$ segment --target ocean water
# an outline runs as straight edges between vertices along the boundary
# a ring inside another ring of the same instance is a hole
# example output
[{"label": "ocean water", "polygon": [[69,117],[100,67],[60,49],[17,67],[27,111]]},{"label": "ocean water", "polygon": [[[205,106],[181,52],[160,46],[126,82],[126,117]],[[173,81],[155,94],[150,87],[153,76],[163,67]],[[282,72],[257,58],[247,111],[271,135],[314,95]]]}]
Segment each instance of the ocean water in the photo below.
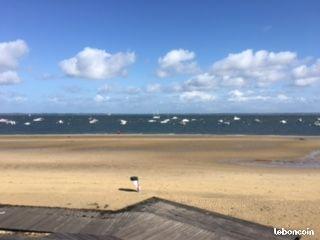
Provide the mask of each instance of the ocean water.
[{"label": "ocean water", "polygon": [[223,135],[227,134],[262,135],[311,135],[316,136],[320,135],[320,114],[200,114],[187,114],[181,115],[177,114],[143,115],[119,115],[97,114],[0,114],[0,134],[95,134],[113,134],[117,133],[130,134],[212,134]]}]

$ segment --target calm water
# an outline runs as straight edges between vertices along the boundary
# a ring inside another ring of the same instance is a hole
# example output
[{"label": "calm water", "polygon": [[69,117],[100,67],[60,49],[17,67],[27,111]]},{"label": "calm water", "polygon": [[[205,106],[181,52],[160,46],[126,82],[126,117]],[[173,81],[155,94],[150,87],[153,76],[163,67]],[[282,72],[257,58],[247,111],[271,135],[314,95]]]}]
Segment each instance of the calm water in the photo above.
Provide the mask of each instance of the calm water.
[{"label": "calm water", "polygon": [[0,114],[0,134],[97,134],[102,133],[157,134],[239,134],[278,135],[320,135],[320,114],[271,114],[267,115],[251,114],[217,114],[195,115],[194,114],[184,115],[165,114],[157,115],[123,115],[81,114],[82,115],[73,114]]}]

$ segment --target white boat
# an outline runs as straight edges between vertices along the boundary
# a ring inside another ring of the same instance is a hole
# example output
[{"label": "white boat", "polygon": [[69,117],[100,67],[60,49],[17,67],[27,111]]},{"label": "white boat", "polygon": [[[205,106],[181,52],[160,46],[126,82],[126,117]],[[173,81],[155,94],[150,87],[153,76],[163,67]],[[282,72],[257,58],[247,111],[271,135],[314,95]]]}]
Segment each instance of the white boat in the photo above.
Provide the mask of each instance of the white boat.
[{"label": "white boat", "polygon": [[63,124],[65,122],[63,120],[59,120],[58,122],[57,120],[57,124]]},{"label": "white boat", "polygon": [[314,123],[315,126],[320,127],[320,120],[316,121]]},{"label": "white boat", "polygon": [[298,122],[303,122],[303,120],[304,119],[300,118],[299,117]]},{"label": "white boat", "polygon": [[10,124],[11,125],[15,125],[16,123],[14,120],[10,120],[2,118],[1,120],[0,118],[0,123]]},{"label": "white boat", "polygon": [[236,121],[238,121],[242,119],[240,117],[234,116],[233,120]]},{"label": "white boat", "polygon": [[35,122],[40,122],[44,120],[44,118],[40,117],[41,118],[36,118],[32,120]]},{"label": "white boat", "polygon": [[257,118],[253,120],[256,122],[259,123],[261,122],[261,120]]},{"label": "white boat", "polygon": [[219,119],[218,121],[219,123],[223,123],[225,121],[223,119]]},{"label": "white boat", "polygon": [[26,122],[25,121],[24,125],[28,126],[32,124],[30,122]]},{"label": "white boat", "polygon": [[226,121],[227,122],[223,122],[223,124],[228,125],[230,125],[230,122]]},{"label": "white boat", "polygon": [[100,120],[93,118],[92,117],[89,121],[90,124],[94,124],[98,122]]},{"label": "white boat", "polygon": [[160,116],[156,115],[157,116],[153,116],[153,119],[160,119]]},{"label": "white boat", "polygon": [[182,119],[180,123],[180,124],[185,125],[189,122],[189,119]]},{"label": "white boat", "polygon": [[163,120],[159,123],[164,124],[165,124],[169,122],[170,120],[171,119],[167,119]]},{"label": "white boat", "polygon": [[177,116],[173,116],[172,118],[173,120],[177,120],[179,118]]},{"label": "white boat", "polygon": [[122,125],[126,125],[127,123],[127,121],[122,119],[120,121],[121,126]]},{"label": "white boat", "polygon": [[151,119],[147,121],[150,123],[153,123],[157,121],[153,119]]},{"label": "white boat", "polygon": [[8,119],[1,118],[0,121],[0,123],[7,123]]},{"label": "white boat", "polygon": [[287,122],[287,120],[281,120],[280,123],[282,124],[286,124]]}]

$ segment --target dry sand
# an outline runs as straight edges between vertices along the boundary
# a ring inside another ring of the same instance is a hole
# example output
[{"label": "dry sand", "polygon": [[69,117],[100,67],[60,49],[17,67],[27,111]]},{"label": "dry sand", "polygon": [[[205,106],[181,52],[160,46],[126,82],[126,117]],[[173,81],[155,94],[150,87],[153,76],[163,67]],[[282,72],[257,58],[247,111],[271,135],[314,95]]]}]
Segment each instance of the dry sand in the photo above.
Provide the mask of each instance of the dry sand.
[{"label": "dry sand", "polygon": [[[281,137],[235,136],[222,137],[214,136],[46,136],[1,136],[0,141],[0,204],[9,204],[51,206],[79,208],[119,209],[153,196],[160,197],[268,225],[279,227],[298,229],[310,228],[316,230],[316,235],[320,236],[320,169],[306,169],[269,167],[265,164],[272,160],[294,161],[320,149],[320,138]],[[128,178],[133,175],[141,177],[142,193],[137,193],[124,190],[133,188]],[[265,165],[248,165],[236,164],[238,159],[256,162],[263,162]]]}]

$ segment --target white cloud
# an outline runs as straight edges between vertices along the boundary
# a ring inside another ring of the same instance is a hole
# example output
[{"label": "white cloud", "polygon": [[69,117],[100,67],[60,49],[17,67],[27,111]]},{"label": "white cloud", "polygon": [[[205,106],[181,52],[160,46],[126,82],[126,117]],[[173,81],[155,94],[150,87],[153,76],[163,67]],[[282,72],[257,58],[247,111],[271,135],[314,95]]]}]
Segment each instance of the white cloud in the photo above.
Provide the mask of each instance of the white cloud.
[{"label": "white cloud", "polygon": [[108,101],[110,98],[111,97],[100,95],[101,94],[97,94],[94,98],[94,101],[98,103],[100,103]]},{"label": "white cloud", "polygon": [[9,42],[4,42],[0,43],[0,85],[6,85],[20,83],[21,81],[20,77],[18,76],[17,69],[19,64],[19,60],[29,51],[27,44],[22,40],[17,40]]},{"label": "white cloud", "polygon": [[205,73],[194,76],[193,78],[192,78],[184,82],[184,88],[190,91],[197,90],[210,90],[214,88],[217,84],[215,77],[215,76],[212,75],[208,73]]},{"label": "white cloud", "polygon": [[158,93],[162,91],[162,86],[160,84],[156,83],[155,84],[151,84],[147,86],[146,91],[149,93]]},{"label": "white cloud", "polygon": [[18,63],[21,57],[25,55],[29,50],[27,44],[22,40],[17,40],[9,42],[4,42],[0,43],[0,71],[3,70],[14,69],[18,67]]},{"label": "white cloud", "polygon": [[249,49],[239,53],[230,54],[225,58],[214,63],[212,67],[212,74],[221,79],[222,83],[231,86],[241,86],[250,82],[259,86],[265,86],[278,81],[284,80],[288,77],[288,73],[291,69],[293,64],[297,61],[297,57],[296,53],[287,51],[283,52],[269,52],[265,50],[262,50],[255,52]]},{"label": "white cloud", "polygon": [[268,101],[266,100],[274,101],[287,102],[291,100],[291,97],[288,96],[284,94],[278,94],[275,96],[263,95],[257,94],[253,91],[246,91],[244,92],[237,89],[231,91],[227,94],[229,95],[228,101],[234,102],[238,102],[257,101]]},{"label": "white cloud", "polygon": [[157,71],[157,75],[162,78],[178,74],[192,74],[197,72],[198,71],[198,67],[196,62],[194,61],[195,57],[195,53],[191,51],[182,49],[175,49],[170,51],[163,56],[158,59],[159,67]]},{"label": "white cloud", "polygon": [[284,94],[278,94],[277,97],[278,100],[283,101],[289,101],[290,99],[291,98]]},{"label": "white cloud", "polygon": [[79,77],[81,78],[98,80],[107,79],[120,76],[125,76],[127,73],[127,67],[135,62],[135,53],[131,52],[124,53],[122,52],[111,54],[103,50],[94,48],[86,47],[74,57],[61,61],[59,65],[64,73],[69,76],[74,77]]},{"label": "white cloud", "polygon": [[245,79],[242,77],[232,77],[228,75],[224,75],[226,76],[222,76],[220,80],[221,80],[221,84],[228,87],[230,86],[235,87],[241,87],[245,85],[246,83]]},{"label": "white cloud", "polygon": [[228,101],[235,102],[243,102],[255,100],[260,100],[264,101],[270,99],[270,97],[269,96],[255,95],[254,96],[254,92],[251,91],[243,92],[237,89],[229,92],[229,96]]},{"label": "white cloud", "polygon": [[197,91],[188,91],[190,92],[185,92],[181,94],[180,95],[180,99],[181,101],[190,102],[209,102],[215,100],[216,98],[215,96],[205,92]]},{"label": "white cloud", "polygon": [[12,100],[12,101],[17,102],[19,103],[24,102],[28,100],[27,97],[21,96],[15,96]]},{"label": "white cloud", "polygon": [[[208,71],[197,74],[182,83],[178,83],[174,86],[177,92],[196,91],[202,91],[207,92],[213,89],[234,87],[232,88],[258,87],[265,88],[277,83],[280,87],[282,84],[288,84],[292,82],[299,86],[312,84],[319,81],[320,64],[320,60],[315,64],[308,66],[302,66],[296,68],[299,63],[303,61],[297,57],[296,53],[288,51],[276,52],[261,50],[255,52],[250,49],[241,52],[229,54],[228,56],[213,63],[211,68]],[[266,97],[260,96],[256,96],[257,99],[263,99]]]},{"label": "white cloud", "polygon": [[306,86],[311,85],[317,82],[320,82],[320,59],[318,59],[315,63],[309,66],[303,65],[301,65],[293,69],[293,75],[295,78],[295,85],[300,86]]},{"label": "white cloud", "polygon": [[15,71],[14,71],[8,70],[10,71],[0,72],[0,85],[7,85],[20,83],[21,81],[20,77],[19,77],[17,72]]},{"label": "white cloud", "polygon": [[27,97],[18,93],[14,92],[10,92],[6,91],[7,92],[0,92],[0,101],[3,101],[17,103],[22,103],[27,101],[28,99]]}]

